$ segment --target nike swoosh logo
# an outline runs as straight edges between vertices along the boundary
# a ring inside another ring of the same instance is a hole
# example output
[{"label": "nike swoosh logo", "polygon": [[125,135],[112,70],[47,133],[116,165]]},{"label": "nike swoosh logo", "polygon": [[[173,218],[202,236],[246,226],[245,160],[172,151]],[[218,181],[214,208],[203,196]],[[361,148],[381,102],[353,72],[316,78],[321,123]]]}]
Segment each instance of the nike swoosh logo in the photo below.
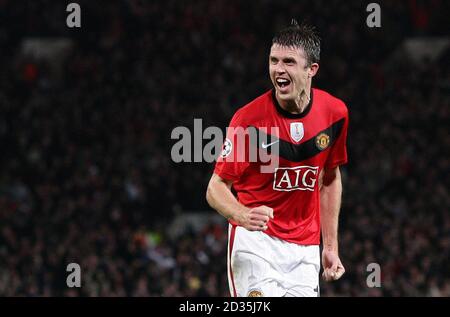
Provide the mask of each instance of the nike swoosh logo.
[{"label": "nike swoosh logo", "polygon": [[323,151],[317,147],[316,138],[319,134],[324,133],[330,136],[329,144],[327,149],[331,148],[336,140],[339,138],[344,129],[346,118],[341,118],[341,119],[333,123],[325,129],[320,131],[314,136],[300,144],[294,144],[279,138],[278,136],[269,134],[253,126],[249,126],[249,129],[253,129],[257,136],[251,140],[253,146],[263,149],[261,142],[264,140],[279,140],[279,153],[277,154],[281,158],[294,162],[300,162],[316,156]]},{"label": "nike swoosh logo", "polygon": [[279,142],[279,140],[273,142],[272,143],[266,144],[263,142],[261,145],[263,149],[266,149],[271,146]]}]

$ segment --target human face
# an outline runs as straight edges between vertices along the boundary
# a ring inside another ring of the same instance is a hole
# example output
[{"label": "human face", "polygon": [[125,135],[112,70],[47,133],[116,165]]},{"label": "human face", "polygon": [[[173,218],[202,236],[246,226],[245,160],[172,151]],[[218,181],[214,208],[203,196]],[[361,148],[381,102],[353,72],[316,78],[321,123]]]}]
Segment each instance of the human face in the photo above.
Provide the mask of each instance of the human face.
[{"label": "human face", "polygon": [[276,90],[276,94],[280,101],[284,103],[295,102],[302,96],[303,92],[311,86],[311,78],[315,73],[311,68],[307,66],[306,54],[302,48],[282,46],[278,44],[273,44],[271,48],[269,59],[269,72],[271,80]]}]

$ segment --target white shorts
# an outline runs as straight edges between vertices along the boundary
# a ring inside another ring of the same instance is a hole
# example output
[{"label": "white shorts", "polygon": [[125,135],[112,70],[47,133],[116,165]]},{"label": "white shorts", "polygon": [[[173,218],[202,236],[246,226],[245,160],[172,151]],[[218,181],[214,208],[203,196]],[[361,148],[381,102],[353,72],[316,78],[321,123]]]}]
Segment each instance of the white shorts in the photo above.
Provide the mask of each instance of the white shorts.
[{"label": "white shorts", "polygon": [[249,231],[240,226],[234,227],[229,224],[228,257],[228,277],[231,296],[236,297],[256,297],[260,296],[273,297],[319,297],[320,250],[318,245],[299,245],[276,238],[259,231]]}]

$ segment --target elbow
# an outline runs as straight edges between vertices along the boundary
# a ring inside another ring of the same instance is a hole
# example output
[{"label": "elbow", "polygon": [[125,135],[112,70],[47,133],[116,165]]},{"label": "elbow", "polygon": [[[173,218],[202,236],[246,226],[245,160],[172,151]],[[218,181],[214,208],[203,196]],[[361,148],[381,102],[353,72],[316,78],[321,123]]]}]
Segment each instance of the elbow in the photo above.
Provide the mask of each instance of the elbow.
[{"label": "elbow", "polygon": [[213,200],[212,187],[210,182],[207,187],[206,193],[205,197],[207,202],[210,207],[214,207],[211,205],[213,204],[212,202]]}]

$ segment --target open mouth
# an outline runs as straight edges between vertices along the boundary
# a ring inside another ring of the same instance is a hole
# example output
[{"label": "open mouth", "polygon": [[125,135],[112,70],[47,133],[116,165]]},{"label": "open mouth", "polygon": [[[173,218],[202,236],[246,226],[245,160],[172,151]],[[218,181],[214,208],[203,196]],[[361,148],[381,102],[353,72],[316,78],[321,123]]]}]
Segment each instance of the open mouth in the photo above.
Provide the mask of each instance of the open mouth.
[{"label": "open mouth", "polygon": [[292,82],[288,79],[284,78],[277,78],[276,81],[277,86],[282,90],[285,90],[291,83]]}]

